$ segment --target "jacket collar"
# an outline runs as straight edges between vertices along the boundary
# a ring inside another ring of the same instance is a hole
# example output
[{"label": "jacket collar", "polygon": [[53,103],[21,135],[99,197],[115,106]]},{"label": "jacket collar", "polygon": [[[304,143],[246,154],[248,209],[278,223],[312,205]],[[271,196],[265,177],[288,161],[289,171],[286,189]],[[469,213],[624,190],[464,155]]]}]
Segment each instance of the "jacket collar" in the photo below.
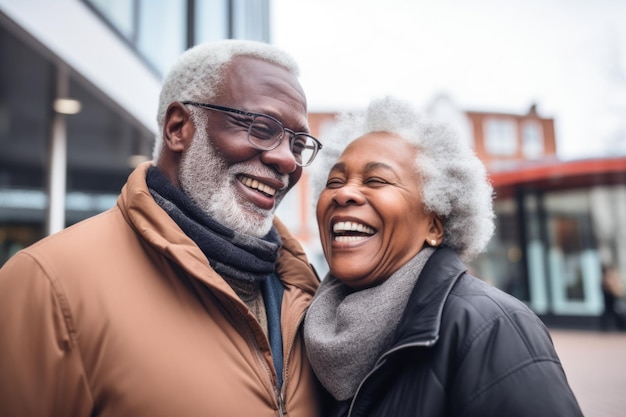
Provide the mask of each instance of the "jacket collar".
[{"label": "jacket collar", "polygon": [[[128,222],[147,243],[168,258],[172,259],[189,273],[214,288],[218,288],[225,292],[231,292],[229,285],[211,269],[208,261],[200,249],[161,208],[154,200],[148,189],[146,182],[147,170],[152,166],[152,162],[145,162],[139,166],[131,173],[118,198],[117,205]],[[297,287],[312,296],[320,281],[314,274],[302,247],[279,219],[275,216],[274,224],[282,240],[282,245],[276,267],[276,271],[285,285]]]},{"label": "jacket collar", "polygon": [[468,270],[454,249],[440,247],[428,260],[421,273],[411,294],[397,330],[392,350],[401,345],[412,344],[428,346],[435,344],[438,340],[443,308],[451,290],[461,275]]}]

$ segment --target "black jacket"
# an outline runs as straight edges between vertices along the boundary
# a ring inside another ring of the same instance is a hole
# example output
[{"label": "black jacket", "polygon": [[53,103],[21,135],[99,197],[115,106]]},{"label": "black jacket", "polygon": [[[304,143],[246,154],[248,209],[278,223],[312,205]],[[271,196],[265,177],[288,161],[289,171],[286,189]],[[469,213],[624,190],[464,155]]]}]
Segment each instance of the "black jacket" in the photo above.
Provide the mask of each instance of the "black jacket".
[{"label": "black jacket", "polygon": [[547,329],[536,315],[522,302],[466,273],[466,267],[454,251],[447,248],[440,248],[431,256],[418,279],[398,328],[393,344],[380,358],[375,367],[361,383],[354,399],[335,404],[331,416],[453,417],[504,417],[573,417],[583,415],[569,386]]}]

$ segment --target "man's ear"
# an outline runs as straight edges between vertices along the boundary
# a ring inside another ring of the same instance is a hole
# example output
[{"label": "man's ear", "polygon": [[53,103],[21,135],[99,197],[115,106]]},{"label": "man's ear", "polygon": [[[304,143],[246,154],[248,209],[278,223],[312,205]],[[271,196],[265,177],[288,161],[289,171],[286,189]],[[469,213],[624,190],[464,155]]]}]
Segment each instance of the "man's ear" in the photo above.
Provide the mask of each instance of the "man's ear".
[{"label": "man's ear", "polygon": [[191,115],[186,106],[179,102],[173,102],[167,107],[163,128],[163,134],[164,146],[170,151],[174,153],[181,153],[188,148],[195,133],[195,127],[191,119]]}]

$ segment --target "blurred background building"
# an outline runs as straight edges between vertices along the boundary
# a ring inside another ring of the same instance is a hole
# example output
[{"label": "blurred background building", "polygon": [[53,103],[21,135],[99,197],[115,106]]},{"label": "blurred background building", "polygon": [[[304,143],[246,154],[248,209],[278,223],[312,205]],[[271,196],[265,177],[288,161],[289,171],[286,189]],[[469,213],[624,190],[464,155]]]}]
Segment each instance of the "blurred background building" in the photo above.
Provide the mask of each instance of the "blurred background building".
[{"label": "blurred background building", "polygon": [[[539,114],[537,105],[532,105],[525,114],[460,110],[451,99],[443,95],[434,98],[423,110],[433,118],[453,124],[486,166],[495,191],[496,230],[486,252],[478,257],[470,267],[477,276],[523,300],[551,326],[594,328],[598,326],[598,317],[604,309],[601,284],[603,265],[617,269],[622,280],[626,277],[626,156],[563,161],[558,158],[553,118]],[[312,260],[321,274],[327,270],[317,237],[317,231],[308,223],[300,222],[289,225],[296,231],[300,225],[300,239],[309,245]],[[312,113],[309,117],[313,132],[319,135],[332,124],[336,115],[332,113]],[[312,211],[312,203],[301,212]]]},{"label": "blurred background building", "polygon": [[[270,42],[270,0],[108,0],[0,0],[0,265],[20,249],[45,236],[113,206],[119,190],[134,166],[151,156],[160,81],[168,66],[184,49],[209,39],[244,38]],[[524,115],[461,109],[445,96],[438,96],[423,109],[436,118],[452,123],[485,163],[494,186],[497,228],[488,250],[471,266],[478,276],[523,300],[549,324],[577,327],[595,327],[604,305],[600,286],[602,265],[613,266],[626,278],[626,155],[562,162],[557,156],[554,121],[534,104]],[[321,276],[327,271],[318,240],[307,169],[301,181],[282,203],[278,214],[302,242]],[[311,112],[309,121],[314,135],[323,137],[323,131],[334,122],[335,112]]]},{"label": "blurred background building", "polygon": [[176,57],[187,48],[203,41],[228,38],[242,38],[269,41],[269,0],[172,0],[162,1],[118,0],[0,0],[0,264],[23,246],[114,205],[116,197],[131,170],[139,163],[150,158],[156,129],[156,112],[162,76]]}]

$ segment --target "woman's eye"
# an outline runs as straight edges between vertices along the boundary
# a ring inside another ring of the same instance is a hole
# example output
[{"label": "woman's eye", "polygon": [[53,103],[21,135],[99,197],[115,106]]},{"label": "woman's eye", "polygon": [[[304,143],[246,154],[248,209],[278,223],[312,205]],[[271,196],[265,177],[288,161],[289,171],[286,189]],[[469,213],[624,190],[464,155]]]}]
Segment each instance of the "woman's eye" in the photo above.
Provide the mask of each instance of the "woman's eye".
[{"label": "woman's eye", "polygon": [[365,184],[376,186],[379,185],[384,185],[388,184],[388,182],[382,178],[378,177],[370,177],[372,178],[368,178],[365,180]]},{"label": "woman's eye", "polygon": [[327,180],[326,184],[326,188],[336,188],[340,187],[343,183],[343,181],[339,179],[335,178],[331,178]]}]

